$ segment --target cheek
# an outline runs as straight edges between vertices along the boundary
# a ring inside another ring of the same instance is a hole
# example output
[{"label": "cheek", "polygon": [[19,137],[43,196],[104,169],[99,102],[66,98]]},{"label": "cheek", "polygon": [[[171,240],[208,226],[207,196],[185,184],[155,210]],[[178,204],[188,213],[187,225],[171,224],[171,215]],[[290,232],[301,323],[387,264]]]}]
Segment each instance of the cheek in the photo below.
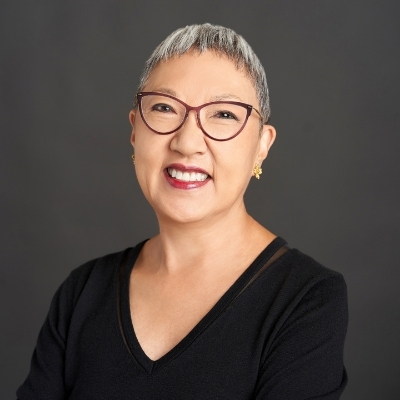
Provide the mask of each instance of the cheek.
[{"label": "cheek", "polygon": [[249,148],[244,147],[240,148],[236,147],[236,146],[222,156],[215,158],[216,166],[215,170],[216,190],[224,195],[222,196],[228,199],[228,198],[242,196],[248,185],[252,175],[254,152]]},{"label": "cheek", "polygon": [[157,181],[162,173],[164,161],[168,146],[168,136],[162,136],[146,130],[137,129],[135,139],[135,166],[137,179],[147,199],[151,195],[152,191],[156,189]]},{"label": "cheek", "polygon": [[[245,132],[249,134],[234,138],[227,148],[223,158],[224,158],[223,162],[228,168],[228,172],[233,172],[244,179],[251,175],[259,145],[259,137],[254,135],[254,133],[258,135],[258,132]],[[236,143],[234,139],[238,139]]]},{"label": "cheek", "polygon": [[165,146],[164,142],[166,138],[162,136],[148,130],[143,124],[138,122],[135,128],[135,156],[139,165],[150,165],[156,161],[160,159],[160,154]]}]

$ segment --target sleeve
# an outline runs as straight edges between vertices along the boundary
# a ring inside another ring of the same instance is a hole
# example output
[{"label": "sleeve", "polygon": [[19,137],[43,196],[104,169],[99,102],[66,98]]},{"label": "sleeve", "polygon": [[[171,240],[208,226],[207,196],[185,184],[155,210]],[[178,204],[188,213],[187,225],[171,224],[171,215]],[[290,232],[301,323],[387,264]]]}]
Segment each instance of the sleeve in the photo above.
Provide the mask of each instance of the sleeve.
[{"label": "sleeve", "polygon": [[343,362],[343,351],[348,319],[346,285],[342,276],[338,275],[318,282],[306,292],[292,309],[280,328],[268,351],[268,353],[263,361],[255,394],[255,399],[282,400],[335,400],[339,399],[347,383],[347,376]]},{"label": "sleeve", "polygon": [[49,312],[39,334],[36,346],[31,361],[30,371],[27,378],[17,391],[17,396],[19,400],[61,400],[67,399],[67,396],[64,379],[65,373],[65,352],[69,326],[73,312],[74,306],[88,274],[87,264],[73,271],[56,292],[52,300]]}]

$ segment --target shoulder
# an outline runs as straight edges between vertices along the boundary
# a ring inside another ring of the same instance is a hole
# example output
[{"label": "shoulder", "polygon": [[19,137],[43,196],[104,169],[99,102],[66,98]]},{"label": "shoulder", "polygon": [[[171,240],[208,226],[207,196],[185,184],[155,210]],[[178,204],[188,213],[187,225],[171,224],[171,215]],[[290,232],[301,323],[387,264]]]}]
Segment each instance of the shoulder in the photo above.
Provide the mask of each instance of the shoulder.
[{"label": "shoulder", "polygon": [[342,289],[342,291],[346,292],[346,284],[342,274],[334,270],[321,265],[318,261],[296,249],[292,249],[287,252],[287,258],[286,260],[288,271],[287,277],[293,285],[296,281],[297,282],[296,286],[302,287],[304,292],[306,292],[316,285],[320,285],[330,287],[338,287]]},{"label": "shoulder", "polygon": [[71,304],[75,304],[83,291],[88,285],[95,286],[93,287],[106,285],[109,281],[113,280],[116,275],[118,268],[131,251],[136,248],[127,248],[125,250],[105,255],[91,260],[72,270],[69,275],[62,284],[58,290],[58,295]]},{"label": "shoulder", "polygon": [[[280,398],[283,391],[289,398],[322,398],[321,393],[330,393],[332,398],[339,398],[347,380],[343,365],[343,347],[348,323],[346,284],[341,274],[322,265],[311,257],[295,249],[290,249],[274,263],[270,267],[264,279],[264,295],[269,301],[266,308],[264,352],[262,358],[262,372],[258,388],[259,398]],[[271,379],[271,376],[279,376],[279,379]]]},{"label": "shoulder", "polygon": [[344,333],[347,326],[347,287],[344,278],[340,273],[322,265],[311,257],[303,253],[296,249],[291,249],[284,254],[273,266],[276,270],[274,275],[278,282],[275,289],[276,297],[275,301],[280,305],[281,317],[280,315],[281,323],[286,325],[287,321],[308,318],[313,315],[312,319],[317,317],[329,320],[335,325],[326,324],[328,327],[338,329],[340,325]]},{"label": "shoulder", "polygon": [[275,317],[280,319],[282,324],[292,315],[303,316],[314,311],[323,312],[327,315],[340,314],[343,326],[347,324],[347,289],[345,281],[342,274],[324,266],[311,257],[303,253],[296,249],[290,249],[272,264],[267,270],[261,282],[263,296],[275,305],[269,308],[270,312],[276,312]]},{"label": "shoulder", "polygon": [[313,258],[303,253],[297,249],[292,248],[287,251],[275,261],[271,265],[268,269],[269,274],[273,276],[273,280],[282,284],[293,286],[295,288],[306,290],[319,282],[330,280],[336,281],[345,287],[345,282],[342,274],[334,270],[324,266]]},{"label": "shoulder", "polygon": [[86,262],[80,266],[72,270],[68,278],[69,279],[76,282],[86,281],[88,278],[94,271],[106,274],[112,270],[120,264],[124,255],[134,248],[128,248],[124,250],[112,253],[90,260]]}]

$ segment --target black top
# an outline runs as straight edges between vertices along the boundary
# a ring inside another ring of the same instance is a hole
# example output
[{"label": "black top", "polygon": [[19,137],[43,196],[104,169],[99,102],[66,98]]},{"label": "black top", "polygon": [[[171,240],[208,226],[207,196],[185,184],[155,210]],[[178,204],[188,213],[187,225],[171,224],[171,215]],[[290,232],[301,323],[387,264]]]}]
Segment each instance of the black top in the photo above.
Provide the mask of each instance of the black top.
[{"label": "black top", "polygon": [[341,274],[325,268],[309,257],[294,249],[287,251],[253,280],[257,273],[286,241],[278,237],[263,251],[188,335],[176,346],[157,361],[150,360],[140,347],[132,325],[129,303],[129,279],[132,268],[143,244],[87,263],[73,271],[55,294],[49,313],[40,333],[28,377],[17,393],[19,400],[97,399],[147,399],[236,399],[301,400],[305,399],[334,400],[339,398],[347,382],[346,373],[343,366],[343,347],[347,324],[347,307],[346,286]]}]

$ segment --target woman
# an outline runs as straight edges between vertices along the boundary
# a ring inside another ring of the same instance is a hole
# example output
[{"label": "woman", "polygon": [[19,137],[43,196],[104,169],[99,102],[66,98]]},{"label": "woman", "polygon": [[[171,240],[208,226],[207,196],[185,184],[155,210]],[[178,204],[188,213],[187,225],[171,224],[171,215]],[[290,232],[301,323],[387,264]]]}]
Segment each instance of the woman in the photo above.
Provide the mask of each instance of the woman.
[{"label": "woman", "polygon": [[243,197],[251,176],[259,178],[262,172],[261,165],[275,139],[275,130],[269,123],[269,100],[264,70],[255,54],[241,36],[226,28],[205,24],[185,27],[174,32],[158,46],[148,61],[142,75],[134,108],[130,113],[135,169],[140,186],[156,214],[159,225],[159,234],[133,248],[92,261],[73,271],[57,292],[37,343],[29,376],[17,393],[20,399],[339,399],[347,380],[343,364],[343,346],[347,322],[346,290],[342,275],[325,268],[299,251],[287,248],[284,241],[256,222],[246,211]]}]

